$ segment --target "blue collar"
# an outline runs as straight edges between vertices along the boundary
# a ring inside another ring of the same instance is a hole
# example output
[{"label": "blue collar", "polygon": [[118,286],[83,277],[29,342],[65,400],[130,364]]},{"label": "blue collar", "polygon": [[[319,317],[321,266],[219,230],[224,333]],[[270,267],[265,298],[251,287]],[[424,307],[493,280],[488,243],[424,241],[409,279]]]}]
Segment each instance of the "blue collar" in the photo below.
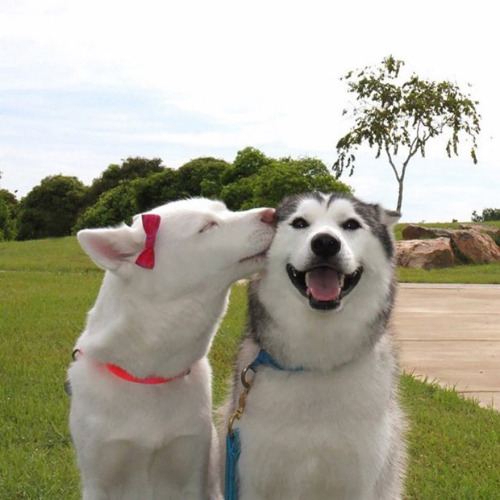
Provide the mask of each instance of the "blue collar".
[{"label": "blue collar", "polygon": [[258,367],[262,365],[271,367],[277,370],[282,371],[296,372],[300,372],[305,370],[303,367],[293,368],[284,367],[277,362],[268,352],[261,348],[257,356],[254,360],[249,366],[249,368],[256,372]]}]

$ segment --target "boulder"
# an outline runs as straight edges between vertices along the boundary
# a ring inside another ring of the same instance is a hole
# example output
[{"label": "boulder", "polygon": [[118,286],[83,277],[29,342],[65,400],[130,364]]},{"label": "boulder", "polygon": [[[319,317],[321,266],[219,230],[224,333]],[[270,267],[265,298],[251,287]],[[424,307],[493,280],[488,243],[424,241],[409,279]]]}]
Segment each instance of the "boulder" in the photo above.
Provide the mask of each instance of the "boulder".
[{"label": "boulder", "polygon": [[482,232],[485,232],[489,234],[496,234],[500,235],[500,228],[498,227],[493,226],[485,224],[461,224],[459,229],[469,230],[473,229],[474,230],[478,230]]},{"label": "boulder", "polygon": [[397,265],[401,267],[414,268],[422,268],[427,270],[437,268],[450,267],[454,265],[454,256],[449,238],[440,237],[435,239],[425,240],[408,240],[398,241],[396,245]]},{"label": "boulder", "polygon": [[491,236],[475,229],[469,230],[457,230],[452,232],[451,239],[452,246],[458,258],[463,261],[476,264],[487,263],[500,262],[500,249]]},{"label": "boulder", "polygon": [[449,238],[454,231],[452,230],[436,228],[428,228],[416,225],[409,224],[409,225],[402,229],[402,235],[405,240],[424,239],[429,239],[441,237],[447,237]]}]

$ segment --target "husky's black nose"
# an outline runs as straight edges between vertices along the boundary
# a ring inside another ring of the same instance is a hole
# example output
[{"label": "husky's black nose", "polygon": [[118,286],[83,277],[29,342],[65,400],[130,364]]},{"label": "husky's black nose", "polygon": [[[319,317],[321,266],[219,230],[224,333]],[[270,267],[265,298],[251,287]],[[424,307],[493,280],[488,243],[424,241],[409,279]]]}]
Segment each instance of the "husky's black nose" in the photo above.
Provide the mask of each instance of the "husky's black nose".
[{"label": "husky's black nose", "polygon": [[311,242],[311,248],[315,255],[322,257],[330,257],[336,255],[340,251],[341,245],[340,241],[331,235],[326,233],[320,233],[313,238]]}]

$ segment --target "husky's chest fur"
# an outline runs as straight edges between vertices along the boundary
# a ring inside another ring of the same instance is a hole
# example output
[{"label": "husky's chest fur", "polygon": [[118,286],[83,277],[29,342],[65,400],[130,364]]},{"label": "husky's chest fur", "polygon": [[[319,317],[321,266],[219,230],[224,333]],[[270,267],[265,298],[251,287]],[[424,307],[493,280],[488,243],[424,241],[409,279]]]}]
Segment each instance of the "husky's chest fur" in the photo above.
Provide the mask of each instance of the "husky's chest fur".
[{"label": "husky's chest fur", "polygon": [[[310,499],[344,498],[349,499],[382,498],[375,495],[383,463],[390,461],[393,442],[393,427],[401,424],[399,415],[395,410],[393,403],[395,360],[390,343],[384,339],[367,355],[332,372],[325,373],[309,370],[297,372],[279,371],[269,367],[259,367],[249,394],[244,415],[239,424],[242,453],[240,461],[240,493],[242,499]],[[252,340],[246,339],[242,347],[240,359],[252,359],[258,348]]]},{"label": "husky's chest fur", "polygon": [[[397,399],[398,369],[392,335],[387,328],[394,300],[394,249],[389,229],[397,217],[378,206],[365,204],[356,199],[333,195],[309,194],[287,200],[278,208],[278,229],[270,249],[267,269],[249,287],[249,328],[239,351],[236,375],[255,358],[259,349],[264,349],[282,366],[303,371],[281,371],[265,366],[259,367],[248,395],[244,414],[237,424],[241,438],[241,455],[239,463],[239,492],[241,500],[285,499],[304,500],[343,499],[356,500],[395,499],[401,497],[405,450],[403,438],[404,420]],[[226,418],[237,408],[242,386],[236,376],[232,397],[226,408]]]}]

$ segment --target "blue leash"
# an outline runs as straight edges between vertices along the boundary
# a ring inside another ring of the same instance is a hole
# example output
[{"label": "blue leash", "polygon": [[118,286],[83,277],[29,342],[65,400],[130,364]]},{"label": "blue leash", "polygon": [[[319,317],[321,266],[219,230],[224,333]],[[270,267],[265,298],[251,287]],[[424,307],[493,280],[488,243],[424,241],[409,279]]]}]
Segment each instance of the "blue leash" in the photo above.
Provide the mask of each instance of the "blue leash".
[{"label": "blue leash", "polygon": [[230,418],[226,440],[226,461],[225,484],[225,500],[238,500],[239,487],[238,468],[238,462],[241,451],[241,445],[239,429],[233,427],[235,420],[239,420],[243,414],[246,402],[246,398],[251,387],[252,381],[246,381],[246,373],[251,369],[255,374],[259,366],[268,366],[281,371],[299,372],[305,370],[302,368],[297,368],[291,369],[282,367],[265,351],[262,348],[255,359],[242,371],[241,378],[242,383],[245,389],[240,397],[238,410]]},{"label": "blue leash", "polygon": [[232,433],[227,432],[226,441],[226,461],[225,484],[225,500],[238,500],[238,470],[237,466],[241,450],[239,433],[239,429],[232,429]]}]

